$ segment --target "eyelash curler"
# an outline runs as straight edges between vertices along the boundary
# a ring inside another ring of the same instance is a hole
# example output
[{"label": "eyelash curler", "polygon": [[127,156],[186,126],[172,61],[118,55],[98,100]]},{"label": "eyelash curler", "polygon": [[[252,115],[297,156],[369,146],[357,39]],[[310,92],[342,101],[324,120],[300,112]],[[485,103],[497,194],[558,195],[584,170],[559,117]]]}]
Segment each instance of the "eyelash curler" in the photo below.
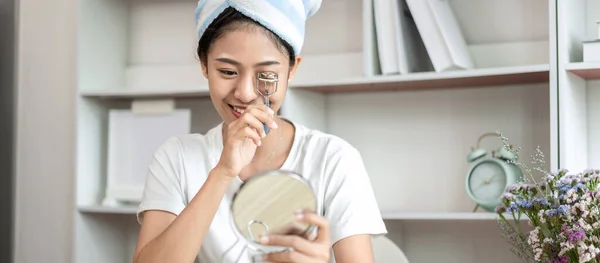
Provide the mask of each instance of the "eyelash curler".
[{"label": "eyelash curler", "polygon": [[[258,74],[256,88],[257,92],[264,98],[264,102],[267,107],[270,107],[270,97],[277,91],[278,87],[278,76],[276,73],[268,72],[262,72]],[[264,131],[265,129],[265,134],[269,134],[270,130],[267,125],[263,123]],[[262,81],[262,87],[260,86]]]}]

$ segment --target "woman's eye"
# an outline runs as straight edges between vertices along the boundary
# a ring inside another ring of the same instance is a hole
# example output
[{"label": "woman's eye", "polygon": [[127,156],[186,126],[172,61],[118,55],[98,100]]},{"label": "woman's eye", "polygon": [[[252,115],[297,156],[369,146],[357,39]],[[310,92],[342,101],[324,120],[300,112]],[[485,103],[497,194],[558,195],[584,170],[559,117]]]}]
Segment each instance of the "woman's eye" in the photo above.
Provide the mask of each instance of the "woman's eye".
[{"label": "woman's eye", "polygon": [[221,73],[227,76],[233,76],[237,73],[236,72],[229,70],[220,70]]}]

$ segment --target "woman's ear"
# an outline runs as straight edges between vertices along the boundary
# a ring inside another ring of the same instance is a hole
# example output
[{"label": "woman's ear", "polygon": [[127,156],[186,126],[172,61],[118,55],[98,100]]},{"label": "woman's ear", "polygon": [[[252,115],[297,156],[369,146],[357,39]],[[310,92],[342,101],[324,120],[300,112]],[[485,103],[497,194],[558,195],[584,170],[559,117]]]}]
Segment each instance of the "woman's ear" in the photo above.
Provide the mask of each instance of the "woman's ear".
[{"label": "woman's ear", "polygon": [[296,56],[294,65],[290,70],[289,76],[288,78],[288,82],[291,82],[293,79],[295,75],[297,69],[302,60],[302,56],[301,55],[297,55],[299,56]]},{"label": "woman's ear", "polygon": [[207,79],[208,79],[207,65],[203,62],[201,61],[200,63],[203,76]]}]

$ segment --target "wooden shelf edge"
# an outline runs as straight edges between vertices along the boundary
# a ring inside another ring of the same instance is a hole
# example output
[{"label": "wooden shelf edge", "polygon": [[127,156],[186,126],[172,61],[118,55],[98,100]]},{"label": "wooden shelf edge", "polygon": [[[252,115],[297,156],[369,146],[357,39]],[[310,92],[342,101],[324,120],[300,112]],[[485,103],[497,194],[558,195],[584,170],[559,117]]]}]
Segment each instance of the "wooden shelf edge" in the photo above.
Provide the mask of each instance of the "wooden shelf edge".
[{"label": "wooden shelf edge", "polygon": [[[526,84],[545,83],[549,81],[549,64],[495,68],[486,68],[470,70],[460,70],[440,73],[434,72],[423,72],[406,75],[382,76],[359,78],[351,78],[340,80],[319,80],[312,82],[305,81],[297,84],[292,83],[291,88],[329,93],[334,92],[362,92],[408,90],[427,90],[476,87],[482,87],[503,85]],[[208,87],[200,89],[185,89],[175,90],[159,89],[149,90],[137,89],[109,90],[80,91],[80,95],[87,98],[116,99],[154,98],[171,97],[209,97]]]},{"label": "wooden shelf edge", "polygon": [[[449,220],[495,220],[499,218],[498,214],[487,212],[477,212],[473,213],[469,212],[382,212],[382,216],[384,220]],[[512,216],[507,215],[505,216],[508,220],[512,220]],[[527,220],[527,217],[522,217],[521,220]]]},{"label": "wooden shelf edge", "polygon": [[93,205],[89,206],[79,206],[77,210],[81,213],[96,214],[116,214],[135,215],[137,212],[137,206],[126,206],[116,207],[97,205]]},{"label": "wooden shelf edge", "polygon": [[209,93],[208,89],[201,89],[163,90],[106,90],[84,91],[80,91],[80,96],[87,98],[110,99],[130,99],[143,98],[148,99],[163,98],[170,97],[168,98],[191,97],[208,97]]},{"label": "wooden shelf edge", "polygon": [[573,63],[568,63],[565,65],[565,69],[569,72],[574,74],[582,78],[587,80],[600,79],[600,62],[593,63],[591,62],[577,62]]},{"label": "wooden shelf edge", "polygon": [[[427,220],[428,221],[432,220],[435,221],[489,221],[499,219],[498,215],[494,213],[484,212],[477,212],[473,213],[469,212],[383,212],[381,217],[385,220],[419,221]],[[108,206],[97,205],[95,206],[81,206],[77,208],[80,213],[91,214],[118,214],[135,216],[137,212],[137,206],[112,207]],[[511,216],[507,215],[506,217],[508,220],[512,220]],[[527,217],[522,217],[521,221],[527,220]]]},{"label": "wooden shelf edge", "polygon": [[540,65],[533,65],[497,68],[486,68],[470,70],[465,70],[445,72],[440,73],[434,72],[423,72],[406,75],[382,76],[363,78],[356,78],[337,81],[327,81],[322,83],[316,82],[308,82],[292,85],[292,88],[330,93],[339,92],[362,92],[385,91],[408,90],[429,90],[455,88],[484,87],[489,86],[544,83],[549,82],[549,64],[542,64]]}]

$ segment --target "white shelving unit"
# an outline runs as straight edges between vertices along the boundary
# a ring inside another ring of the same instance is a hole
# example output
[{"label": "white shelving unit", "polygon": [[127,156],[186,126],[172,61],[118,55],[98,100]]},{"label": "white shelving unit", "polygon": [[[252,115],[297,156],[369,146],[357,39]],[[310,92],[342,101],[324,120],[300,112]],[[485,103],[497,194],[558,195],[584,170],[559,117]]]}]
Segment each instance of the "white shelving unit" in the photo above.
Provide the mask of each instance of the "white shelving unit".
[{"label": "white shelving unit", "polygon": [[600,20],[600,1],[580,0],[577,1],[558,1],[558,60],[559,114],[560,126],[559,139],[560,166],[576,171],[588,168],[597,168],[600,164],[600,124],[600,106],[597,102],[600,98],[600,62],[584,62],[583,53],[583,41],[593,40],[599,37],[596,25],[596,21]]},{"label": "white shelving unit", "polygon": [[[477,69],[439,73],[427,72],[393,76],[380,76],[377,71],[372,11],[372,0],[325,0],[319,13],[308,22],[303,62],[288,92],[281,114],[302,124],[343,137],[360,150],[370,175],[377,199],[392,239],[403,249],[411,262],[519,262],[510,252],[495,223],[496,215],[484,212],[471,213],[474,205],[465,192],[464,181],[469,166],[466,156],[480,134],[500,130],[528,157],[539,145],[548,159],[548,170],[567,166],[579,169],[598,162],[600,138],[593,137],[600,128],[593,125],[600,116],[600,107],[586,101],[600,97],[600,92],[592,78],[600,77],[598,64],[581,63],[581,58],[564,44],[581,50],[580,38],[591,37],[591,29],[574,35],[571,30],[593,26],[588,22],[599,18],[591,11],[592,1],[574,1],[559,12],[558,18],[569,17],[569,22],[559,26],[559,41],[556,45],[556,1],[538,0],[455,0],[451,3],[476,64]],[[221,121],[214,109],[195,54],[196,42],[193,14],[197,0],[80,0],[78,47],[77,163],[74,259],[77,263],[131,263],[139,228],[135,218],[136,206],[106,207],[101,205],[106,184],[108,110],[130,107],[132,100],[175,97],[178,108],[192,109],[192,132],[203,133]],[[499,141],[487,140],[481,146],[491,149],[499,146]],[[587,18],[567,16],[565,12],[587,13]]]}]

